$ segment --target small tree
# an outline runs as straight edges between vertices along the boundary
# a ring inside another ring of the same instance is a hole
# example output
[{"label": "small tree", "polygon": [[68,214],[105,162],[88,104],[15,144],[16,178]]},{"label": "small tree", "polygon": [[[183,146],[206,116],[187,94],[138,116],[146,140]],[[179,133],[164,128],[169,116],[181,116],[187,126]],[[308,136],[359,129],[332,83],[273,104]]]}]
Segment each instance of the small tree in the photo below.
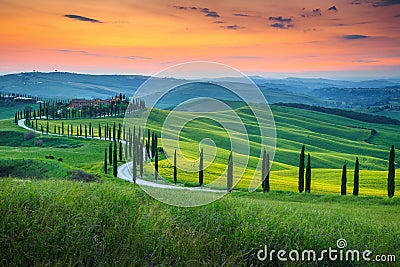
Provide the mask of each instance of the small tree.
[{"label": "small tree", "polygon": [[341,195],[346,195],[346,191],[347,177],[347,165],[345,164],[344,163],[342,171],[341,186]]},{"label": "small tree", "polygon": [[104,171],[106,175],[107,173],[108,166],[107,163],[107,149],[105,149],[104,160]]},{"label": "small tree", "polygon": [[303,192],[304,188],[304,169],[305,163],[304,165],[305,157],[305,145],[303,145],[301,150],[300,157],[299,168],[298,185],[298,189],[300,193]]},{"label": "small tree", "polygon": [[114,177],[117,177],[117,171],[118,173],[117,168],[117,146],[115,140],[114,142],[113,158],[113,173]]},{"label": "small tree", "polygon": [[159,179],[158,178],[158,149],[155,149],[155,180]]},{"label": "small tree", "polygon": [[[136,183],[137,175],[137,163],[136,159],[137,155],[135,150],[133,151],[132,152],[132,176],[134,183]],[[134,145],[129,149],[133,149],[135,147]],[[133,143],[134,141],[135,137],[134,139],[133,137]]]},{"label": "small tree", "polygon": [[231,151],[229,157],[228,161],[227,178],[227,192],[231,192],[233,187],[233,158],[232,153]]},{"label": "small tree", "polygon": [[173,178],[174,176],[174,182],[176,186],[177,180],[177,161],[176,154],[176,150],[175,148],[174,155],[174,174]]},{"label": "small tree", "polygon": [[123,142],[119,141],[119,161],[122,161],[122,143]]},{"label": "small tree", "polygon": [[354,173],[354,177],[353,194],[354,196],[358,196],[359,190],[359,160],[357,156],[356,160]]},{"label": "small tree", "polygon": [[305,192],[306,192],[310,193],[311,185],[311,158],[309,153],[308,155],[308,159],[306,169],[306,183]]},{"label": "small tree", "polygon": [[388,197],[391,198],[394,196],[395,192],[395,152],[394,145],[392,145],[390,152],[389,158],[388,177]]},{"label": "small tree", "polygon": [[140,160],[139,161],[139,169],[140,177],[143,177],[143,170],[144,172],[143,163],[143,142],[139,140],[138,139],[139,145],[139,156]]},{"label": "small tree", "polygon": [[263,192],[268,192],[270,191],[270,187],[269,176],[270,176],[269,171],[269,163],[270,165],[269,155],[264,148],[263,152],[262,171],[262,186]]},{"label": "small tree", "polygon": [[200,156],[199,167],[199,185],[202,186],[203,184],[204,175],[203,166],[204,165],[203,162],[203,148],[201,148]]},{"label": "small tree", "polygon": [[112,150],[112,143],[110,143],[109,146],[109,164],[112,165],[112,155],[113,157]]}]

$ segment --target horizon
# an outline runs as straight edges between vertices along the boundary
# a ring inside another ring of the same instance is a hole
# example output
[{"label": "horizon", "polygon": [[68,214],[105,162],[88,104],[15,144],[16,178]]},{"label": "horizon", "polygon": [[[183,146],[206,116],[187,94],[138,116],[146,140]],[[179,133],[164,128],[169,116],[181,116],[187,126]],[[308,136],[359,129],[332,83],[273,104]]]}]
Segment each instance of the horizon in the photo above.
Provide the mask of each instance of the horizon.
[{"label": "horizon", "polygon": [[[291,73],[244,73],[247,77],[252,78],[260,77],[260,78],[268,80],[300,79],[309,80],[318,79],[336,81],[361,82],[365,81],[382,80],[400,80],[400,75],[392,76],[368,76],[369,78],[365,76],[352,76],[354,75],[347,76],[343,76],[337,75],[333,73],[329,73],[323,76],[321,75],[319,76],[312,73],[305,73],[301,74]],[[151,77],[156,74],[136,73],[96,73],[69,71],[56,70],[52,71],[47,71],[29,70],[31,71],[7,72],[0,72],[0,76],[14,75],[32,73],[52,74],[53,73],[64,73],[80,75],[101,76],[136,76]],[[223,76],[219,77],[215,77],[218,79],[223,78],[232,78],[230,77]],[[176,77],[162,77],[165,78],[178,78]]]}]

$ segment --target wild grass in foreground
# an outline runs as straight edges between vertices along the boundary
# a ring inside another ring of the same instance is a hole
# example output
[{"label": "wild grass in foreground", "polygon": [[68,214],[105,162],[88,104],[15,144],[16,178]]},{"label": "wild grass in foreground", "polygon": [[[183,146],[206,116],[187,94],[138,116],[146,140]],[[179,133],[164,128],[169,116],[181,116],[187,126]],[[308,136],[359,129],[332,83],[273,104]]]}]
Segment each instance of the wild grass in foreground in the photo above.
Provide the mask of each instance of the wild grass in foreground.
[{"label": "wild grass in foreground", "polygon": [[[398,198],[389,199],[376,197],[348,197],[281,192],[261,193],[233,193],[209,205],[195,208],[179,208],[166,205],[152,199],[136,186],[127,182],[105,177],[103,183],[88,183],[54,179],[44,180],[25,180],[9,178],[0,178],[0,264],[6,266],[82,265],[91,266],[127,265],[150,266],[234,266],[265,265],[257,260],[257,251],[263,248],[293,250],[314,249],[318,251],[336,246],[336,239],[343,238],[347,240],[349,248],[362,250],[369,249],[375,254],[394,254],[400,259],[400,212]],[[317,266],[365,266],[365,262],[336,262],[322,261]],[[314,262],[287,262],[288,266],[316,266]],[[273,265],[283,265],[275,259]]]}]

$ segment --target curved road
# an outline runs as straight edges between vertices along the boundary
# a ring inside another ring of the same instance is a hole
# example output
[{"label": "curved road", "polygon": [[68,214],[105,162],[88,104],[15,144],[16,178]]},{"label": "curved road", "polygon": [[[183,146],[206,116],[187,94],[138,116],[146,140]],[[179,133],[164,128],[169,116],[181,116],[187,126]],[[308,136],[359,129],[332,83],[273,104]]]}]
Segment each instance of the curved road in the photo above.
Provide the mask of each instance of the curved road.
[{"label": "curved road", "polygon": [[[185,187],[177,185],[167,184],[162,184],[141,179],[137,178],[136,183],[140,185],[152,187],[157,188],[186,190],[219,193],[226,192],[226,190],[211,189],[203,187]],[[128,162],[118,167],[118,172],[117,177],[119,178],[133,183],[132,176],[130,172],[129,168],[132,168],[132,163]],[[27,130],[36,132],[41,134],[42,132],[31,128],[25,125],[25,119],[18,120],[18,126],[19,126]],[[52,133],[43,133],[46,134],[56,136],[61,136],[68,137],[64,135],[60,135]],[[94,139],[103,140],[98,137],[94,137]],[[83,136],[79,136],[79,138],[86,138]],[[92,139],[90,136],[86,139]],[[121,142],[126,143],[122,139]]]}]

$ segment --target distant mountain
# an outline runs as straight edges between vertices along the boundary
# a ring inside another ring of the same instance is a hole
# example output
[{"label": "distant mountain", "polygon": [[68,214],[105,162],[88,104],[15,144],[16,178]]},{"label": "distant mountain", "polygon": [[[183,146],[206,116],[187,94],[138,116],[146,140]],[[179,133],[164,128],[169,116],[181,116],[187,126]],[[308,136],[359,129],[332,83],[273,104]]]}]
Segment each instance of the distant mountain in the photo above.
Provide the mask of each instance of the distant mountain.
[{"label": "distant mountain", "polygon": [[[106,98],[121,93],[128,95],[133,95],[136,91],[149,77],[140,75],[95,75],[60,72],[45,73],[39,72],[31,72],[27,73],[19,73],[0,76],[0,92],[7,93],[19,93],[51,98]],[[324,102],[313,96],[305,95],[298,93],[284,85],[281,86],[264,84],[258,84],[262,92],[270,103],[283,102],[292,102],[308,104],[318,104],[322,105]],[[208,96],[224,100],[233,100],[225,92],[212,86],[205,86],[197,84],[192,84],[178,94],[173,97],[168,97],[162,100],[162,106],[173,106],[192,97]],[[153,80],[154,86],[147,91],[142,93],[141,97],[150,102],[158,99],[161,95],[160,90],[161,86],[167,85],[172,88],[182,80],[171,78],[158,78]],[[229,78],[228,81],[235,85],[234,79]]]},{"label": "distant mountain", "polygon": [[22,73],[0,76],[0,92],[12,92],[39,96],[44,97],[75,98],[92,98],[99,97],[106,98],[121,92],[131,94],[149,77],[138,75],[96,75],[80,74],[61,72],[44,73],[38,72],[31,72],[27,73]]},{"label": "distant mountain", "polygon": [[[392,91],[387,88],[400,88],[400,79],[387,79],[363,81],[358,82],[350,81],[322,79],[308,79],[291,77],[283,79],[272,79],[259,76],[250,76],[253,82],[259,87],[270,104],[280,102],[327,106],[331,105],[340,106],[340,102],[345,102],[357,105],[385,100]],[[150,77],[139,75],[95,75],[60,72],[43,73],[39,72],[28,72],[0,76],[0,92],[7,93],[19,93],[51,98],[106,98],[121,93],[131,96]],[[159,105],[166,106],[173,106],[180,102],[193,97],[205,96],[217,98],[223,100],[234,100],[223,90],[209,86],[193,84],[173,97],[165,97]],[[168,85],[171,89],[183,80],[171,78],[155,78],[153,86],[140,95],[149,103],[158,99],[161,95],[161,87]],[[233,84],[239,84],[242,80],[238,78],[220,78],[217,80]],[[385,87],[384,92],[378,92]],[[360,88],[369,88],[366,91]]]}]

